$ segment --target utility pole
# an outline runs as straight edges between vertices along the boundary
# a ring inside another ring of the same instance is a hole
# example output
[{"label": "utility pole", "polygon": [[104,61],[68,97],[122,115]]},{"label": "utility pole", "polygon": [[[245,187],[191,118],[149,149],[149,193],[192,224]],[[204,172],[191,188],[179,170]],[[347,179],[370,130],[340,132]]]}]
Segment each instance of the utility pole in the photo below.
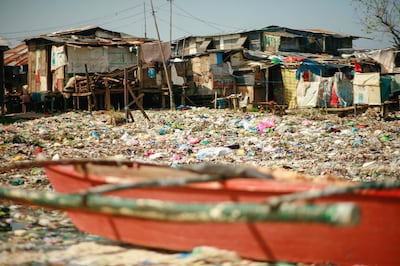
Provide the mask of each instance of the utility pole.
[{"label": "utility pole", "polygon": [[146,6],[144,1],[144,37],[147,38],[147,32],[146,17]]},{"label": "utility pole", "polygon": [[152,0],[150,0],[151,4],[152,14],[153,16],[156,29],[158,38],[158,43],[162,59],[163,66],[167,83],[168,89],[169,91],[170,107],[171,110],[175,110],[175,106],[173,94],[171,84],[170,79],[166,65],[166,61],[163,49],[162,48],[159,31],[156,18]]},{"label": "utility pole", "polygon": [[172,1],[174,0],[166,0],[170,2],[170,43],[172,43]]}]

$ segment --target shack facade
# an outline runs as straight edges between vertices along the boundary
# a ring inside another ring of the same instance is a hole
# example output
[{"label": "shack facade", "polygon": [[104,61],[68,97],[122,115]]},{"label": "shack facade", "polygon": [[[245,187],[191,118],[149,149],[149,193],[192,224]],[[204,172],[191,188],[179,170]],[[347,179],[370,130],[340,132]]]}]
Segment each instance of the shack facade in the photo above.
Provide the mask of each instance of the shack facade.
[{"label": "shack facade", "polygon": [[[193,83],[187,85],[194,88],[187,94],[198,95],[211,95],[215,98],[229,96],[228,92],[245,96],[249,103],[264,102],[272,100],[279,104],[288,104],[291,100],[287,99],[291,97],[295,99],[295,94],[288,93],[285,84],[293,83],[292,87],[296,85],[292,75],[294,66],[282,66],[282,59],[296,53],[292,58],[298,58],[297,54],[310,55],[323,53],[331,56],[340,54],[340,49],[352,48],[352,40],[360,37],[321,30],[299,30],[276,26],[269,26],[262,29],[226,34],[203,36],[191,36],[176,40],[172,53],[172,57],[186,59],[191,63],[189,67],[193,70]],[[225,76],[233,79],[231,90],[214,88],[212,80],[213,72],[225,64]],[[295,63],[295,59],[288,63]],[[271,60],[275,57],[278,61]]]},{"label": "shack facade", "polygon": [[285,52],[316,53],[339,54],[339,49],[352,48],[352,41],[360,37],[322,30],[300,30],[277,26],[269,26],[257,30],[245,31],[237,33],[205,36],[190,36],[177,40],[173,56],[178,57],[199,54],[211,49],[225,50],[242,48],[254,51]]},{"label": "shack facade", "polygon": [[[362,54],[352,50],[352,41],[360,37],[321,30],[299,30],[276,26],[269,26],[262,29],[235,33],[204,36],[191,36],[179,39],[171,47],[171,43],[159,43],[152,40],[134,37],[96,27],[92,27],[43,35],[26,40],[28,48],[28,83],[30,92],[48,92],[65,91],[71,88],[76,92],[76,88],[85,95],[95,93],[97,98],[97,109],[109,109],[111,104],[110,94],[123,96],[124,80],[126,77],[130,87],[144,96],[140,100],[150,102],[146,107],[165,107],[169,92],[166,76],[170,77],[175,104],[188,102],[193,105],[223,107],[229,104],[241,102],[254,107],[271,102],[291,108],[329,107],[348,107],[354,104],[383,104],[400,93],[399,76],[400,58],[397,51],[389,50],[372,51]],[[364,76],[373,76],[374,84],[365,83]],[[372,96],[370,90],[371,86],[381,94]],[[167,74],[163,68],[163,63],[167,64]],[[226,104],[217,105],[222,99]],[[163,62],[162,50],[167,62]]]},{"label": "shack facade", "polygon": [[[109,73],[118,70],[122,70],[137,65],[138,61],[137,47],[150,39],[130,36],[123,33],[111,31],[98,27],[87,27],[83,28],[41,35],[36,37],[24,40],[28,48],[28,69],[27,80],[29,91],[32,95],[63,92],[69,80],[78,76],[86,77],[91,76],[95,73]],[[86,86],[88,91],[90,91],[90,86],[94,86],[92,77],[91,84]],[[104,93],[104,90],[100,90],[99,93]],[[104,106],[99,106],[96,108],[104,108]],[[80,91],[74,91],[76,94]]]}]

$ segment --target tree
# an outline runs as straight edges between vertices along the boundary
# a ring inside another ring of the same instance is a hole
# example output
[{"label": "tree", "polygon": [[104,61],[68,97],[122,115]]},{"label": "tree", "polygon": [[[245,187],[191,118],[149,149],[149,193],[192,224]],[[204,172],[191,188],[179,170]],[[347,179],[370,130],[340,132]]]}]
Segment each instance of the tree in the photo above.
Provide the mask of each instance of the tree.
[{"label": "tree", "polygon": [[380,32],[386,34],[390,34],[392,38],[393,47],[400,48],[400,0],[353,0],[356,5],[355,11],[360,15],[359,19],[362,25],[364,26],[367,33]]}]

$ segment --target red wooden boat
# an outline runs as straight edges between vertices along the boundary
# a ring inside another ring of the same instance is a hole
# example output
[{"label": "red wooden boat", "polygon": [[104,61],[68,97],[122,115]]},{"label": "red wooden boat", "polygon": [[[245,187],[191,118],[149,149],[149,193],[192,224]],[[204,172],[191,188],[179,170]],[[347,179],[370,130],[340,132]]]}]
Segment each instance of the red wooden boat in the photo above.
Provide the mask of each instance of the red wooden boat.
[{"label": "red wooden boat", "polygon": [[[361,221],[357,226],[343,227],[312,223],[266,222],[243,223],[217,223],[165,221],[137,218],[114,216],[76,210],[68,211],[69,216],[78,229],[112,239],[148,247],[180,251],[187,251],[199,246],[207,246],[236,251],[240,256],[257,260],[314,263],[333,263],[339,265],[400,265],[400,189],[381,190],[369,189],[350,193],[318,198],[312,201],[318,203],[329,203],[341,201],[357,203],[361,210]],[[239,177],[220,181],[214,181],[167,187],[147,187],[112,191],[104,194],[128,198],[158,199],[179,202],[219,202],[223,201],[246,202],[264,202],[269,197],[298,192],[342,186],[344,182],[336,181],[329,182],[313,181],[303,175],[279,169],[275,170],[261,169],[262,173],[268,173],[274,179],[244,178]],[[197,177],[201,174],[187,170],[180,170],[162,166],[133,163],[121,166],[90,165],[51,165],[45,167],[47,176],[57,192],[64,193],[71,193],[93,188],[100,185],[139,182],[156,177],[171,178]]]}]

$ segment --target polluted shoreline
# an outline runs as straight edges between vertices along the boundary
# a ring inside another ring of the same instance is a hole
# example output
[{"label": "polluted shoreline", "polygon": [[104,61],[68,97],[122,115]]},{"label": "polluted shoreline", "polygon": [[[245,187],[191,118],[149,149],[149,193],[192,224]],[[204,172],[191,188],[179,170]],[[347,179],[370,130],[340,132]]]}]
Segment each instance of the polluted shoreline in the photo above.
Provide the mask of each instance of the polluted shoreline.
[{"label": "polluted shoreline", "polygon": [[[132,112],[134,120],[125,124],[124,113],[112,112],[71,112],[42,117],[35,119],[0,125],[0,145],[2,156],[0,167],[6,167],[14,162],[36,160],[39,153],[47,159],[106,159],[142,161],[179,167],[181,165],[214,162],[239,165],[248,164],[261,167],[284,168],[322,179],[335,176],[347,181],[383,181],[399,179],[400,151],[399,133],[400,129],[399,113],[392,113],[385,121],[372,111],[354,116],[339,117],[313,109],[297,111],[280,117],[260,112],[240,112],[202,108],[190,108],[182,111],[146,111],[151,121],[146,120],[139,111]],[[227,265],[255,265],[259,263],[239,258],[233,254],[204,248],[177,254],[140,249],[77,231],[65,213],[61,211],[23,206],[3,201],[0,222],[6,228],[0,234],[1,264],[16,265],[31,262],[64,265],[88,265],[82,261],[100,264],[102,258],[105,265],[118,264],[117,260],[108,257],[107,252],[131,252],[134,248],[138,254],[125,255],[136,265],[160,263],[167,265],[183,264],[192,260],[204,260],[204,265],[219,265],[223,263],[232,263]],[[53,190],[42,168],[20,169],[0,174],[2,185],[45,191]],[[76,254],[77,246],[88,251],[83,257]],[[215,255],[215,261],[209,262],[210,252]],[[64,254],[59,250],[72,252]]]}]

